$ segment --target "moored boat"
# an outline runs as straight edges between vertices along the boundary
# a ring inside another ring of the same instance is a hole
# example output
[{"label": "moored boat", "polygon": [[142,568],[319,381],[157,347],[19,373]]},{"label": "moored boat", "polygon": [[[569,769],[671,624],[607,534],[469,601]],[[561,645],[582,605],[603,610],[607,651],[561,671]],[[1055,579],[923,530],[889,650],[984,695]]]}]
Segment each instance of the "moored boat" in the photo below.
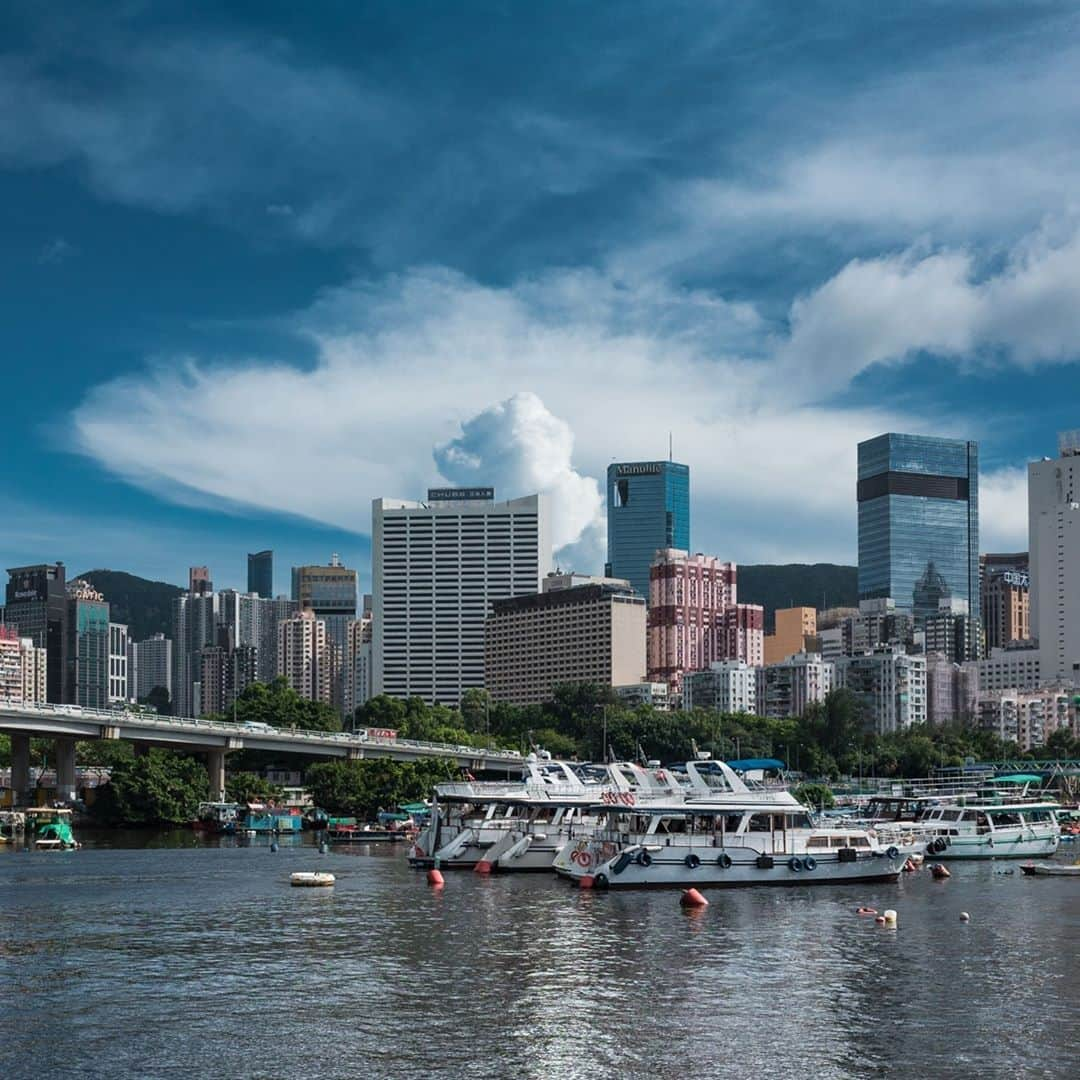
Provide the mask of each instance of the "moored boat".
[{"label": "moored boat", "polygon": [[71,829],[72,811],[66,808],[52,807],[32,807],[23,811],[26,823],[26,832],[32,835],[34,847],[40,850],[74,850],[80,846]]},{"label": "moored boat", "polygon": [[1020,868],[1023,873],[1030,876],[1061,876],[1080,877],[1080,862],[1072,864],[1048,863],[1027,863],[1021,864]]},{"label": "moored boat", "polygon": [[237,832],[240,813],[240,804],[223,802],[204,802],[199,804],[196,816],[192,823],[192,828],[196,831],[219,835],[231,835]]},{"label": "moored boat", "polygon": [[[558,875],[604,888],[769,886],[898,880],[910,849],[894,844],[882,844],[872,831],[855,828],[815,826],[809,811],[784,790],[750,790],[724,762],[709,762],[711,794],[694,794],[682,801],[655,801],[626,806],[597,806],[604,818],[591,835],[566,845],[553,862]],[[688,772],[697,772],[696,763],[688,763]]]}]

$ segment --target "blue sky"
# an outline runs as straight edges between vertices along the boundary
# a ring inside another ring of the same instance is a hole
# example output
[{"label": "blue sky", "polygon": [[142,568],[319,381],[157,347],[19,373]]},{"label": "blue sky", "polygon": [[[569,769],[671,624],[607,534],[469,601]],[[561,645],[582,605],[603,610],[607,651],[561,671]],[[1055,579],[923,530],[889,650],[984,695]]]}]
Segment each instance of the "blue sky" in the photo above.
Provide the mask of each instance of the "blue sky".
[{"label": "blue sky", "polygon": [[73,571],[101,565],[181,582],[190,563],[209,563],[219,584],[243,585],[245,552],[273,546],[281,589],[290,564],[341,556],[367,574],[371,498],[420,496],[428,484],[492,482],[504,496],[551,491],[562,563],[592,570],[602,561],[601,477],[608,461],[663,456],[673,430],[676,456],[691,465],[695,548],[742,561],[855,561],[854,451],[857,440],[887,430],[934,432],[981,441],[984,549],[1025,546],[1025,461],[1053,451],[1056,430],[1075,426],[1080,373],[1080,143],[1080,11],[1075,3],[716,4],[660,3],[210,5],[9,3],[0,17],[0,353],[3,369],[1,565],[62,558]]}]

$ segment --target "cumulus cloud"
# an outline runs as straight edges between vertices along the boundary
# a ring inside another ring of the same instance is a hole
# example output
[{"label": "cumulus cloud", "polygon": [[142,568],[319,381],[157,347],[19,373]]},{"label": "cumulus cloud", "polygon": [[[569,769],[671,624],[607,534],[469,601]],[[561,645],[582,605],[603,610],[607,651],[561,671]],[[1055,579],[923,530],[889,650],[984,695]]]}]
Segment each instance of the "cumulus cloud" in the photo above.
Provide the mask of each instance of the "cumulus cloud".
[{"label": "cumulus cloud", "polygon": [[572,461],[574,435],[568,424],[552,414],[534,392],[522,392],[488,408],[461,424],[461,435],[436,448],[433,455],[442,475],[454,484],[489,486],[514,493],[539,492],[551,495],[552,519],[552,542],[556,552],[580,541],[591,528],[595,530],[603,521],[603,499],[598,481],[575,470]]},{"label": "cumulus cloud", "polygon": [[[436,267],[332,290],[296,321],[318,350],[317,363],[307,368],[249,360],[221,366],[193,359],[159,360],[148,372],[97,386],[73,414],[78,446],[108,468],[166,497],[279,509],[367,533],[370,497],[414,497],[434,480],[495,484],[508,497],[547,489],[555,500],[556,543],[580,569],[599,569],[602,546],[599,477],[609,461],[665,457],[668,431],[674,432],[676,457],[693,465],[694,546],[743,561],[841,559],[853,557],[855,443],[884,430],[941,430],[941,424],[893,409],[845,407],[828,399],[862,370],[927,350],[973,362],[982,354],[1026,364],[1066,359],[1077,325],[1080,240],[1052,244],[1038,238],[1018,249],[997,273],[981,278],[969,252],[911,252],[875,260],[857,260],[792,307],[785,336],[748,305],[656,282],[627,283],[596,271],[551,271],[498,289]],[[1024,513],[1006,473],[989,478],[986,523]]]},{"label": "cumulus cloud", "polygon": [[1027,489],[1027,469],[1022,467],[1010,467],[983,473],[980,479],[979,497],[980,541],[983,551],[1022,551],[1028,548]]},{"label": "cumulus cloud", "polygon": [[977,261],[969,251],[907,252],[874,259],[852,261],[827,282],[792,305],[789,335],[776,352],[789,389],[826,396],[847,385],[850,379],[873,364],[902,361],[920,350],[946,357],[976,359],[981,354],[1005,353],[1008,359],[1027,365],[1076,359],[1080,340],[1080,231],[1057,243],[1039,235],[1017,246],[999,272],[980,279]]},{"label": "cumulus cloud", "polygon": [[[495,467],[503,496],[521,495],[546,485],[558,498],[558,541],[580,545],[563,556],[578,569],[599,569],[603,541],[597,518],[600,496],[597,481],[611,459],[654,459],[666,455],[668,430],[676,432],[676,457],[694,464],[695,543],[740,558],[783,548],[808,560],[850,551],[851,538],[840,539],[850,516],[854,444],[894,419],[881,412],[770,407],[769,365],[739,355],[764,328],[752,309],[707,294],[656,285],[631,287],[590,272],[551,273],[501,289],[483,286],[450,271],[428,268],[375,284],[365,281],[329,294],[297,321],[318,349],[318,363],[307,369],[250,360],[220,366],[191,358],[159,358],[144,374],[112,380],[95,388],[72,415],[77,446],[105,467],[166,498],[282,510],[367,533],[370,499],[381,495],[414,497],[440,476],[459,481]],[[781,507],[784,527],[779,533],[768,516]],[[507,437],[502,465],[493,447]]]}]

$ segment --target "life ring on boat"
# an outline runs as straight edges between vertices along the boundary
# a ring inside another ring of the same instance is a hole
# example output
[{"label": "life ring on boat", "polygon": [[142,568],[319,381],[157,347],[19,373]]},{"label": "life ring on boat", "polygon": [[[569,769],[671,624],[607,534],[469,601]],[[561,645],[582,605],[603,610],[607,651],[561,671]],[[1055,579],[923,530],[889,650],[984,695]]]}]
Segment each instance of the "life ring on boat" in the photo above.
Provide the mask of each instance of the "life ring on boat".
[{"label": "life ring on boat", "polygon": [[647,867],[651,866],[653,860],[651,855],[648,851],[643,849],[638,853],[636,862],[643,867]]},{"label": "life ring on boat", "polygon": [[716,861],[718,866],[722,869],[730,869],[732,862],[731,858],[725,851],[718,856]]},{"label": "life ring on boat", "polygon": [[804,868],[809,872],[815,870],[817,866],[816,860],[811,856],[804,857],[803,864]]},{"label": "life ring on boat", "polygon": [[886,851],[887,857],[891,860],[895,860],[899,855],[899,850],[894,846],[890,846]]},{"label": "life ring on boat", "polygon": [[688,869],[695,870],[700,866],[701,862],[700,858],[695,853],[690,853],[685,857],[684,862]]},{"label": "life ring on boat", "polygon": [[796,872],[801,872],[803,868],[803,863],[801,859],[796,856],[792,856],[788,861],[788,866],[791,871]]}]

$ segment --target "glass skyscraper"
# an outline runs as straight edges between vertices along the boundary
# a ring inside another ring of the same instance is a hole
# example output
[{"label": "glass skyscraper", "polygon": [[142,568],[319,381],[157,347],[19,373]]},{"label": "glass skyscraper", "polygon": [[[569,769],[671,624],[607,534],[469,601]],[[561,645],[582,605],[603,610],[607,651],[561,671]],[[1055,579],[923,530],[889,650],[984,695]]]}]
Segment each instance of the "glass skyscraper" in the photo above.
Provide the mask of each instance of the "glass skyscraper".
[{"label": "glass skyscraper", "polygon": [[629,580],[636,592],[647,600],[649,595],[649,568],[658,549],[673,548],[690,551],[689,466],[668,461],[613,463],[607,469],[607,557],[606,574]]},{"label": "glass skyscraper", "polygon": [[265,599],[271,599],[273,595],[273,553],[270,549],[254,553],[248,553],[247,591]]},{"label": "glass skyscraper", "polygon": [[860,600],[891,598],[899,609],[920,618],[938,612],[941,600],[964,600],[972,617],[979,616],[978,447],[976,442],[923,436],[888,433],[858,444],[858,591]]}]

